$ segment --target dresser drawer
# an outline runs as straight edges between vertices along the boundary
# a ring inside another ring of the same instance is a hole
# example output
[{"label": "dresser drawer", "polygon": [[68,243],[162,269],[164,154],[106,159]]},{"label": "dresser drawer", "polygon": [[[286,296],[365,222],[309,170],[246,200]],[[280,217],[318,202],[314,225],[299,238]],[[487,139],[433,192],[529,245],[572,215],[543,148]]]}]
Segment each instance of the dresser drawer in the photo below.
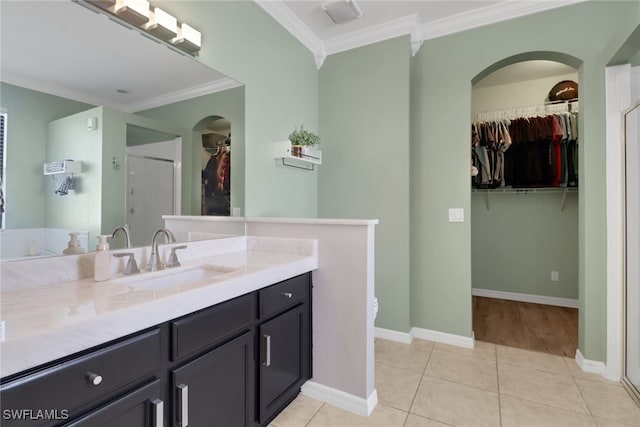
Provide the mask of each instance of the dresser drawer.
[{"label": "dresser drawer", "polygon": [[[3,414],[2,426],[17,425],[21,426],[42,425],[49,425],[44,418],[36,419],[40,411],[49,411],[49,417],[56,416],[59,420],[73,415],[84,406],[102,402],[130,388],[135,384],[157,372],[160,368],[162,355],[159,330],[153,330],[69,361],[51,367],[0,386]],[[23,411],[21,415],[26,416],[27,420],[8,419],[6,410]]]},{"label": "dresser drawer", "polygon": [[171,322],[172,344],[171,357],[174,362],[184,357],[195,354],[199,351],[212,347],[217,343],[234,336],[252,327],[256,314],[254,294],[248,294],[219,304]]},{"label": "dresser drawer", "polygon": [[274,285],[264,288],[259,291],[259,313],[260,319],[264,319],[293,307],[301,303],[306,302],[309,296],[309,292],[310,274],[305,274],[284,281]]}]

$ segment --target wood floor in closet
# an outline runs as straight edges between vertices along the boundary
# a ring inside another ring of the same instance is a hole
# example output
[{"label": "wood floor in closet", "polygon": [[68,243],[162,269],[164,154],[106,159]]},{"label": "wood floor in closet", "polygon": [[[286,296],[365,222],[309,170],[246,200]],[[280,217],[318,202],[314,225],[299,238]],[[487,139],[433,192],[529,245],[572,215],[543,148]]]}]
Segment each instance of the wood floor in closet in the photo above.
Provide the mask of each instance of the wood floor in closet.
[{"label": "wood floor in closet", "polygon": [[578,309],[562,307],[473,296],[473,328],[476,340],[508,346],[537,351],[573,358],[578,346]]}]

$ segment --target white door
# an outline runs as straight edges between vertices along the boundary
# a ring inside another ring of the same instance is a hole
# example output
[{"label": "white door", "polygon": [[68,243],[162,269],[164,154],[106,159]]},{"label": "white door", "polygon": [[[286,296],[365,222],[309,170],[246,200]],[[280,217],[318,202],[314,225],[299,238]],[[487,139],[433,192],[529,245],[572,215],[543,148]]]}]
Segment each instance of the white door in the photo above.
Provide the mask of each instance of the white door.
[{"label": "white door", "polygon": [[173,215],[175,202],[174,185],[174,164],[172,160],[143,157],[127,154],[127,179],[126,220],[129,227],[133,247],[150,245],[154,231],[164,226],[162,215]]}]

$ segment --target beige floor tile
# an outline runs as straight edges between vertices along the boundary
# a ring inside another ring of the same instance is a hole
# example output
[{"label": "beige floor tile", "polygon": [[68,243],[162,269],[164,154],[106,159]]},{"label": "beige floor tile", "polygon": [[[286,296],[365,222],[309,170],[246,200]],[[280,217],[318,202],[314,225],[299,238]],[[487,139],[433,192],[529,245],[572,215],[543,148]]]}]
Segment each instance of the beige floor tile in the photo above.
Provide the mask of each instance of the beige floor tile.
[{"label": "beige floor tile", "polygon": [[498,345],[496,347],[498,364],[508,363],[528,368],[567,375],[569,374],[569,369],[561,356],[510,347]]},{"label": "beige floor tile", "polygon": [[375,359],[377,364],[380,363],[386,365],[408,370],[419,373],[423,373],[425,369],[430,356],[431,350],[431,346],[426,346],[400,343],[381,339],[378,339],[375,344]]},{"label": "beige floor tile", "polygon": [[590,415],[570,411],[519,399],[510,396],[502,395],[500,399],[500,407],[501,411],[502,427],[549,427],[553,426],[562,427],[596,427],[596,424]]},{"label": "beige floor tile", "polygon": [[580,378],[574,378],[583,395],[589,409],[594,417],[602,419],[615,421],[628,424],[635,426],[640,426],[640,409],[626,392],[622,386],[614,383],[609,384],[605,384]]},{"label": "beige floor tile", "polygon": [[377,363],[375,373],[375,383],[378,395],[379,403],[395,408],[408,411],[410,408],[423,374]]},{"label": "beige floor tile", "polygon": [[436,343],[432,341],[415,338],[414,337],[412,344],[412,345],[416,346],[433,348],[435,344]]},{"label": "beige floor tile", "polygon": [[458,427],[478,427],[487,426],[496,427],[500,426],[498,394],[493,392],[450,382],[431,377],[425,376],[422,381],[411,409],[412,413]]},{"label": "beige floor tile", "polygon": [[434,347],[435,350],[445,351],[460,354],[466,355],[470,355],[487,359],[495,360],[496,356],[496,344],[488,343],[480,341],[475,341],[474,345],[474,349],[470,349],[462,347],[439,343],[436,343]]},{"label": "beige floor tile", "polygon": [[312,427],[402,427],[407,417],[407,413],[381,404],[377,405],[372,414],[368,417],[358,415],[341,409],[328,404],[325,404],[307,426]]},{"label": "beige floor tile", "polygon": [[306,425],[320,409],[324,403],[315,399],[299,394],[294,401],[290,404],[272,421],[271,425],[274,427],[301,427]]},{"label": "beige floor tile", "polygon": [[585,403],[572,377],[567,375],[559,375],[554,373],[524,368],[506,363],[498,363],[498,376],[500,393],[511,396],[581,413],[589,413]]},{"label": "beige floor tile", "polygon": [[441,423],[437,421],[426,418],[413,414],[409,414],[404,427],[449,427],[449,425]]},{"label": "beige floor tile", "polygon": [[635,427],[630,424],[622,423],[615,421],[602,419],[595,417],[594,418],[598,427]]},{"label": "beige floor tile", "polygon": [[453,382],[497,392],[497,370],[495,361],[470,355],[434,350],[427,366],[426,375]]}]

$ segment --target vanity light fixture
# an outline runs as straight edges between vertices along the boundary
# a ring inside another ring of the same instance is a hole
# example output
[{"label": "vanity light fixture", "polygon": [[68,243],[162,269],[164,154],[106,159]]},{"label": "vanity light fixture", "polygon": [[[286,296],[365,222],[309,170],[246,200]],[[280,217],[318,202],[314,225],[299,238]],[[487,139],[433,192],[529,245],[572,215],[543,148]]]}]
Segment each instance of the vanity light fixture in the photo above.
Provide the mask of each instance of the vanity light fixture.
[{"label": "vanity light fixture", "polygon": [[177,19],[173,16],[156,6],[150,14],[150,20],[145,29],[160,38],[166,41],[175,38],[177,35],[178,30]]},{"label": "vanity light fixture", "polygon": [[160,8],[151,6],[148,0],[72,0],[94,11],[110,15],[111,19],[129,28],[133,28],[148,34],[155,38],[157,42],[165,43],[171,47],[193,56],[197,55],[201,48],[201,32],[186,23],[178,24],[177,18]]},{"label": "vanity light fixture", "polygon": [[142,25],[147,23],[150,18],[150,6],[148,0],[116,0],[115,13],[119,16],[131,23],[137,25]]},{"label": "vanity light fixture", "polygon": [[194,53],[200,50],[201,46],[201,33],[186,23],[182,23],[178,30],[178,34],[176,38],[172,41],[175,46],[190,53]]},{"label": "vanity light fixture", "polygon": [[333,21],[334,23],[338,24],[354,20],[363,16],[363,12],[353,0],[341,0],[323,4],[321,7]]}]

